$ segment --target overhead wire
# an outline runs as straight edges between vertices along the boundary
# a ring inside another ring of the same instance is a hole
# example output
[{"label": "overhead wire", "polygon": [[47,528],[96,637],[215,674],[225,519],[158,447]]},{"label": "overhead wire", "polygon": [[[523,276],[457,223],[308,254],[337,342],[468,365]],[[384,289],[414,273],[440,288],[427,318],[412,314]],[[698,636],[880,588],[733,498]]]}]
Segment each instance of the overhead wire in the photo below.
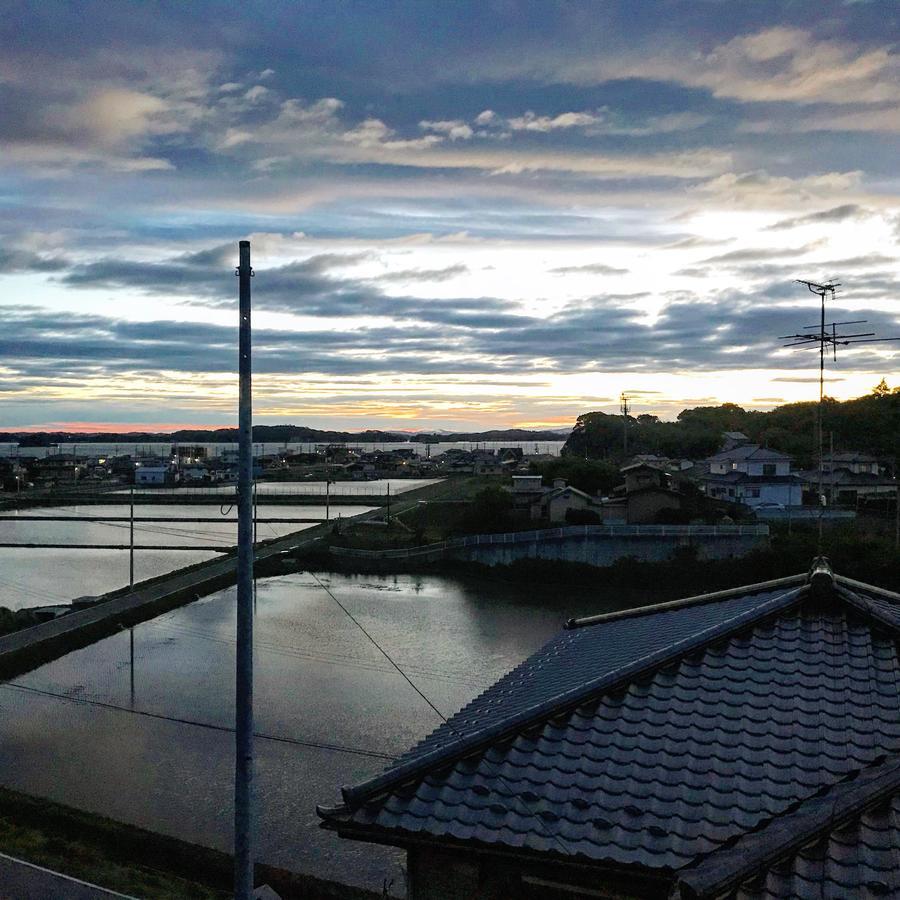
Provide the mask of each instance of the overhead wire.
[{"label": "overhead wire", "polygon": [[[227,726],[143,710],[133,709],[129,707],[83,697],[79,697],[24,685],[14,682],[0,683],[0,688],[12,689],[29,693],[120,712],[124,712],[143,717],[206,729],[226,733],[234,733],[234,728]],[[396,756],[364,748],[318,741],[313,741],[263,733],[255,732],[254,737],[269,741],[328,751],[346,753],[389,761],[394,761]]]},{"label": "overhead wire", "polygon": [[[316,580],[321,587],[383,655],[397,672],[424,702],[429,706],[456,737],[463,739],[464,735],[455,729],[448,719],[440,710],[409,677],[370,633],[336,596],[327,585],[323,583],[315,572],[310,571],[310,575]],[[548,829],[545,823],[511,787],[497,767],[488,759],[486,753],[481,755],[480,760],[487,768],[492,769],[495,777],[507,790],[509,798],[520,803],[527,815],[535,819],[539,826],[550,839],[555,842],[564,855],[570,855],[570,852],[558,835]]]}]

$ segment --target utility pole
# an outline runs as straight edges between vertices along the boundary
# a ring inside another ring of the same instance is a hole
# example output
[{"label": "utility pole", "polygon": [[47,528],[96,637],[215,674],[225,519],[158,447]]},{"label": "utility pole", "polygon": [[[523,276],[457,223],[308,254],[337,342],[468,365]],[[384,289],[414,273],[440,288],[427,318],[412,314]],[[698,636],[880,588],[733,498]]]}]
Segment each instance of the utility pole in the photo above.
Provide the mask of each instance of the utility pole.
[{"label": "utility pole", "polygon": [[[130,494],[130,535],[129,558],[129,590],[133,592],[134,584],[134,487],[132,483]],[[135,692],[134,665],[134,628],[132,624],[129,630],[130,656],[130,696],[132,709],[134,708]]]},{"label": "utility pole", "polygon": [[133,591],[134,583],[134,487],[132,483],[130,491],[130,538],[129,561],[129,588]]},{"label": "utility pole", "polygon": [[628,402],[628,396],[623,392],[620,397],[620,408],[623,418],[623,457],[627,459],[628,451],[628,415],[629,411]]},{"label": "utility pole", "polygon": [[251,354],[251,298],[250,279],[253,274],[250,259],[250,241],[239,241],[239,264],[236,273],[239,278],[239,439],[238,512],[237,629],[236,640],[234,846],[234,900],[251,900],[254,886],[254,823],[253,672],[253,517],[252,375]]},{"label": "utility pole", "polygon": [[[806,348],[819,346],[819,396],[816,433],[818,456],[818,553],[822,552],[824,506],[824,423],[823,419],[824,397],[824,368],[826,347],[831,346],[834,360],[836,360],[837,347],[865,343],[898,341],[899,337],[885,338],[874,338],[874,332],[862,333],[838,334],[837,326],[863,324],[866,320],[825,323],[825,304],[827,295],[833,301],[841,283],[831,280],[821,283],[797,279],[797,283],[805,285],[809,291],[820,298],[820,321],[818,325],[804,326],[804,333],[782,336],[778,339],[792,341],[782,346]],[[833,488],[833,473],[830,480]]]},{"label": "utility pole", "polygon": [[330,459],[328,449],[326,446],[325,454],[326,492],[325,496],[326,498],[326,521],[330,521]]}]

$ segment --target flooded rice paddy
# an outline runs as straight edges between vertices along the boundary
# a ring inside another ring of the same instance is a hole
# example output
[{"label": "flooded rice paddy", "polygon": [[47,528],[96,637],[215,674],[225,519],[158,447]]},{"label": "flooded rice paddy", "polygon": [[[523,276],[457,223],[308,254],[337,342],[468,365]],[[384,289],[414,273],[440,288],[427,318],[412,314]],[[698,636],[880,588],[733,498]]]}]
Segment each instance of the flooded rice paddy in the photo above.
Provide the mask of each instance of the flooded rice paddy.
[{"label": "flooded rice paddy", "polygon": [[[0,605],[13,609],[64,603],[80,596],[101,594],[129,584],[129,554],[127,550],[0,548]],[[236,508],[211,504],[135,504],[135,516],[174,519],[221,517],[221,522],[203,523],[184,521],[135,522],[135,544],[147,546],[233,546],[237,540]],[[25,543],[125,545],[129,543],[129,522],[31,521],[0,521],[0,543]],[[189,550],[142,550],[135,553],[135,582],[159,575],[218,556],[214,551]],[[31,516],[129,516],[128,504],[110,504],[28,509],[21,514]],[[325,519],[325,506],[258,503],[258,518],[296,518]],[[314,526],[308,523],[260,523],[257,530],[260,542]],[[331,518],[352,516],[369,510],[368,506],[344,505],[330,508]]]},{"label": "flooded rice paddy", "polygon": [[[604,611],[613,605],[585,596],[560,601],[559,591],[529,589],[490,579],[431,576],[354,576],[306,572],[258,582],[256,633],[256,713],[260,859],[268,863],[378,889],[386,878],[402,893],[402,853],[343,840],[319,829],[314,806],[339,802],[340,786],[370,777],[438,724],[438,718],[337,605],[336,597],[388,652],[444,715],[450,715],[547,640],[568,616]],[[229,850],[231,835],[235,591],[229,588],[135,627],[134,694],[127,632],[112,636],[0,686],[0,776],[7,786],[213,847]]]}]

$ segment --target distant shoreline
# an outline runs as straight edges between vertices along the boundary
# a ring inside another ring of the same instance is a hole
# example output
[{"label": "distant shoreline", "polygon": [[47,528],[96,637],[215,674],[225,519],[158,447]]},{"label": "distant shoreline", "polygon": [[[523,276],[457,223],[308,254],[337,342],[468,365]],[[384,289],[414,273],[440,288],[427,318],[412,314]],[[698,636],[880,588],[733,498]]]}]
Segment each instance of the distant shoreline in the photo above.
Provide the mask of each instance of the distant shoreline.
[{"label": "distant shoreline", "polygon": [[[373,430],[357,432],[326,431],[290,425],[280,426],[258,425],[253,427],[253,441],[260,443],[430,443],[519,441],[564,441],[570,436],[571,429],[563,431],[511,429],[498,429],[481,432],[420,432],[408,434]],[[23,447],[47,446],[64,444],[117,443],[237,443],[238,429],[219,428],[206,430],[188,429],[170,432],[97,432],[87,433],[58,431],[0,432],[0,443],[13,443]]]}]

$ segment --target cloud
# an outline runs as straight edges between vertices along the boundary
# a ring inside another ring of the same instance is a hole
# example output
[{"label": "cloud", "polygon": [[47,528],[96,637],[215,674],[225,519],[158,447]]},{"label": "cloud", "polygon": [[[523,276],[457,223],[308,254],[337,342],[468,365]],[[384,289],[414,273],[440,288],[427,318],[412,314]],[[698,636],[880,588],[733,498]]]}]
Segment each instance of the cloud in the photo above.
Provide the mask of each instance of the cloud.
[{"label": "cloud", "polygon": [[783,175],[774,175],[763,169],[739,173],[728,172],[691,187],[694,192],[716,198],[720,203],[737,204],[742,206],[770,208],[774,205],[794,204],[800,202],[823,202],[859,188],[863,177],[862,170],[839,172],[835,171],[822,174],[794,177]]},{"label": "cloud", "polygon": [[603,119],[600,114],[585,112],[565,112],[554,116],[538,115],[531,111],[527,111],[524,115],[507,119],[507,125],[514,131],[524,131],[547,132],[559,129],[582,128],[600,123]]},{"label": "cloud", "polygon": [[371,277],[366,280],[382,283],[409,283],[432,282],[444,282],[469,273],[469,268],[463,264],[456,264],[439,269],[417,269],[394,271]]},{"label": "cloud", "polygon": [[556,274],[594,274],[611,276],[616,275],[627,274],[629,270],[626,268],[619,268],[599,263],[561,267],[550,269],[550,272]]},{"label": "cloud", "polygon": [[745,248],[714,256],[701,261],[706,264],[717,264],[726,263],[731,264],[747,262],[757,262],[769,259],[793,259],[805,255],[821,246],[824,242],[820,240],[802,246],[792,247]]},{"label": "cloud", "polygon": [[816,212],[781,220],[770,226],[766,230],[785,230],[812,224],[843,222],[849,220],[864,218],[873,215],[871,211],[857,204],[845,204]]},{"label": "cloud", "polygon": [[676,84],[708,91],[712,96],[747,103],[844,104],[885,103],[900,99],[900,88],[896,82],[897,56],[888,40],[875,48],[841,38],[821,39],[809,29],[779,25],[764,27],[715,43],[712,21],[709,32],[698,39],[675,28],[634,35],[625,50],[613,44],[604,52],[597,52],[596,39],[572,40],[563,52],[551,43],[530,47],[527,53],[497,55],[481,61],[480,73],[497,80],[530,78],[579,86],[595,85],[630,79]]},{"label": "cloud", "polygon": [[61,256],[49,256],[19,248],[0,248],[0,274],[7,274],[28,272],[43,273],[53,273],[68,269],[71,265],[71,261]]},{"label": "cloud", "polygon": [[460,120],[442,120],[438,121],[422,120],[418,126],[424,130],[436,132],[444,134],[451,140],[469,140],[474,134],[472,127]]}]

